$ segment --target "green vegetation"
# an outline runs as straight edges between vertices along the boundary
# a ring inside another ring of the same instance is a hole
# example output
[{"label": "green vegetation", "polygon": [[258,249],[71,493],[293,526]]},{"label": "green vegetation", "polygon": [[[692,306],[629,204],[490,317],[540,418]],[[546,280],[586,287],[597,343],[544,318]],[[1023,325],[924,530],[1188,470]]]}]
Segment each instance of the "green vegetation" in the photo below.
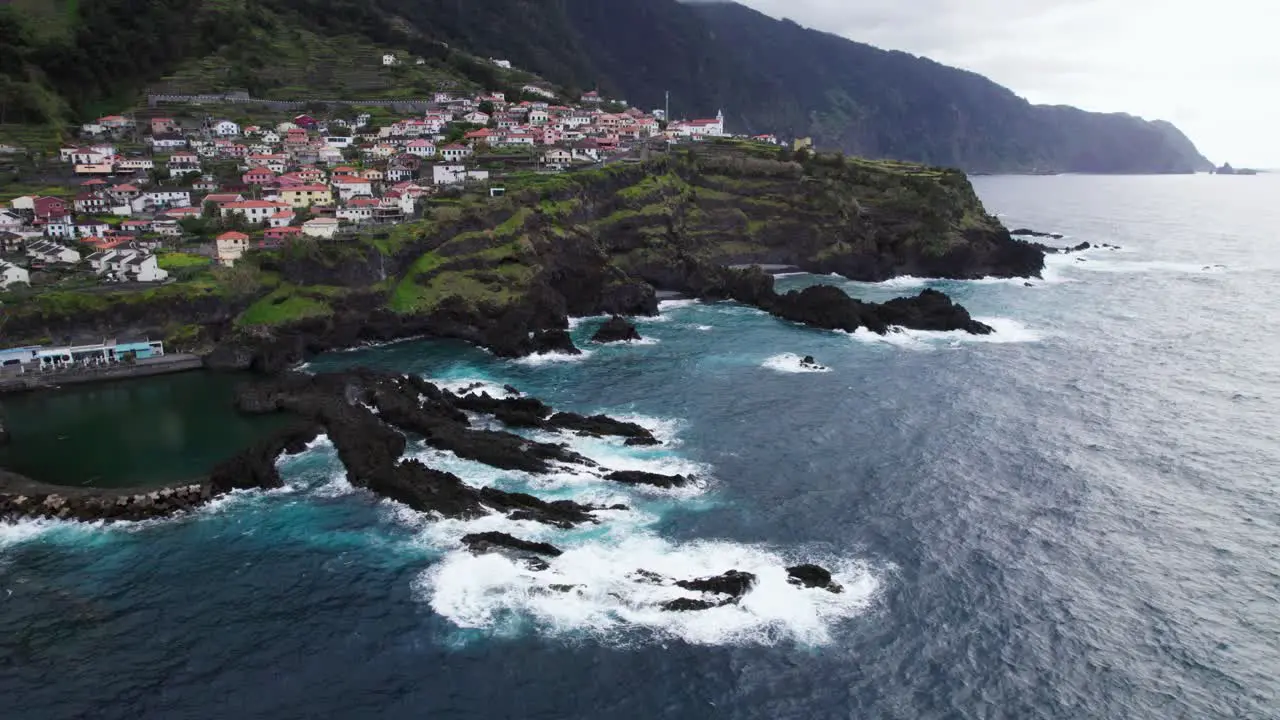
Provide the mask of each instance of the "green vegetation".
[{"label": "green vegetation", "polygon": [[324,301],[325,291],[318,292],[313,288],[300,288],[286,285],[278,288],[251,305],[237,318],[236,323],[239,327],[262,326],[279,326],[310,318],[331,316],[334,310]]},{"label": "green vegetation", "polygon": [[212,261],[209,257],[183,252],[162,252],[157,254],[157,264],[162,269],[171,271],[192,268],[205,268],[210,266]]}]

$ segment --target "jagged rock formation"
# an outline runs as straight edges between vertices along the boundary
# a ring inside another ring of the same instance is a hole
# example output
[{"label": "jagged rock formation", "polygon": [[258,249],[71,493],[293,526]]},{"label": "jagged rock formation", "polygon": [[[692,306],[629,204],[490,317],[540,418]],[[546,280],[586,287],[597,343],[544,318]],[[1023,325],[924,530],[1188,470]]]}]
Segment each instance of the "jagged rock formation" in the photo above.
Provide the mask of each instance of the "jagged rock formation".
[{"label": "jagged rock formation", "polygon": [[843,593],[843,586],[833,581],[830,571],[817,565],[809,564],[803,564],[787,568],[788,582],[797,585],[809,588],[819,588],[827,590],[833,593]]},{"label": "jagged rock formation", "polygon": [[613,316],[599,327],[591,338],[592,342],[605,344],[609,343],[637,341],[642,339],[635,325],[618,316]]}]

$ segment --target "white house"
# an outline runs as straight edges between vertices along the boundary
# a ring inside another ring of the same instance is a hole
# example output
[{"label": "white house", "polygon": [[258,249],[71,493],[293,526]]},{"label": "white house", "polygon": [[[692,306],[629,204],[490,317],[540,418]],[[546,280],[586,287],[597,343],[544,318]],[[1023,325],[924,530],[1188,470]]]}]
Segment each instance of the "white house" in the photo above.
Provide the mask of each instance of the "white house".
[{"label": "white house", "polygon": [[270,228],[275,228],[286,227],[290,225],[296,216],[292,209],[284,208],[267,218],[267,223]]},{"label": "white house", "polygon": [[158,267],[157,259],[152,253],[131,249],[101,251],[92,254],[85,259],[97,274],[106,275],[118,281],[143,282],[158,282],[168,278],[168,272]]},{"label": "white house", "polygon": [[0,289],[7,289],[14,284],[23,283],[29,284],[30,280],[28,271],[4,260],[0,260]]},{"label": "white house", "polygon": [[302,224],[302,231],[304,235],[322,238],[332,238],[337,231],[339,226],[339,220],[335,218],[319,217],[321,218],[314,218]]},{"label": "white house", "polygon": [[550,168],[558,168],[562,169],[569,166],[572,162],[573,158],[571,152],[562,148],[554,148],[544,153],[543,160],[546,166]]},{"label": "white house", "polygon": [[330,182],[342,201],[346,201],[356,196],[365,196],[372,195],[372,182],[368,179],[352,175],[335,175]]},{"label": "white house", "polygon": [[532,84],[526,84],[520,89],[524,93],[534,95],[550,99],[554,99],[556,96],[554,92],[548,89]]},{"label": "white house", "polygon": [[26,225],[26,221],[24,217],[9,210],[0,209],[0,232],[11,232],[19,230]]},{"label": "white house", "polygon": [[76,149],[71,155],[71,162],[76,165],[97,165],[106,163],[112,156],[97,148],[84,147]]},{"label": "white house", "polygon": [[373,210],[371,206],[365,205],[349,206],[341,208],[336,211],[336,217],[340,220],[346,220],[354,224],[361,224],[370,222],[373,215]]},{"label": "white house", "polygon": [[454,164],[452,165],[434,165],[432,175],[433,183],[437,185],[449,185],[483,181],[489,178],[489,171],[468,171],[464,165]]},{"label": "white house", "polygon": [[234,137],[240,135],[240,126],[236,123],[229,120],[219,120],[214,126],[214,131],[217,136],[222,137]]},{"label": "white house", "polygon": [[382,57],[382,64],[385,66],[394,66],[398,64],[398,59],[394,53],[385,53]]},{"label": "white house", "polygon": [[221,217],[226,218],[236,215],[242,215],[249,223],[267,223],[268,219],[280,211],[288,208],[288,204],[257,200],[246,200],[248,201],[223,203],[220,207]]},{"label": "white house", "polygon": [[169,136],[153,136],[148,139],[154,151],[162,151],[179,149],[184,148],[189,144],[185,137],[178,135],[173,135]]},{"label": "white house", "polygon": [[477,110],[463,115],[463,121],[467,123],[478,125],[487,125],[490,119],[490,115],[481,111]]},{"label": "white house", "polygon": [[440,154],[445,161],[458,161],[470,156],[472,152],[470,148],[462,145],[453,144],[440,149]]},{"label": "white house", "polygon": [[125,268],[125,277],[130,281],[143,283],[164,281],[168,276],[168,272],[159,268],[156,256],[150,253],[139,253],[128,261]]},{"label": "white house", "polygon": [[76,263],[80,261],[80,254],[72,249],[54,242],[46,240],[38,240],[27,243],[26,254],[34,260],[49,263]]},{"label": "white house", "polygon": [[249,245],[249,235],[234,231],[229,231],[218,236],[215,241],[217,263],[228,267],[233,266],[236,261],[242,257]]},{"label": "white house", "polygon": [[496,66],[505,69],[512,69],[512,63],[506,60],[500,59],[489,58],[490,62],[491,62]]},{"label": "white house", "polygon": [[191,206],[191,193],[187,190],[162,189],[143,192],[134,202],[135,206],[141,202],[141,207],[133,207],[136,211],[140,212],[148,207],[162,208],[187,207]]},{"label": "white house", "polygon": [[433,157],[436,153],[436,145],[430,140],[420,138],[410,141],[406,146],[406,152],[421,157]]}]

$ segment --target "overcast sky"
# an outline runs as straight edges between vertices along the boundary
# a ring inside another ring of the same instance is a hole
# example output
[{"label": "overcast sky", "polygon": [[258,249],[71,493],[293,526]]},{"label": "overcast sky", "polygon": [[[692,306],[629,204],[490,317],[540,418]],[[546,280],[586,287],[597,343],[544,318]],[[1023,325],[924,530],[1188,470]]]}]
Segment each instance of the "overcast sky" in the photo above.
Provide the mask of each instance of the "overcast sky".
[{"label": "overcast sky", "polygon": [[907,51],[982,74],[1036,103],[1068,104],[1095,111],[1122,112],[1175,122],[1213,162],[1280,168],[1280,4],[1273,0],[738,0],[762,12],[884,48]]}]

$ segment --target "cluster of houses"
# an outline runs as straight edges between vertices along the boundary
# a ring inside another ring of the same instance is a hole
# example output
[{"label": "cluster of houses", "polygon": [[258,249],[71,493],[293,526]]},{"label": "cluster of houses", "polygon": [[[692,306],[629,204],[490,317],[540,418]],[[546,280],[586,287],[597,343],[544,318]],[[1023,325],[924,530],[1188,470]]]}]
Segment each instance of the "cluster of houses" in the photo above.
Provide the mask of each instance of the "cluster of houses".
[{"label": "cluster of houses", "polygon": [[[30,196],[16,198],[0,210],[0,257],[25,254],[31,265],[86,262],[106,281],[159,282],[167,277],[151,253],[164,240],[185,236],[181,221],[213,214],[236,229],[203,238],[217,262],[230,266],[252,247],[272,247],[298,237],[333,239],[344,226],[400,223],[415,216],[419,199],[444,187],[487,182],[492,169],[515,157],[526,167],[553,171],[608,161],[656,138],[678,143],[725,136],[724,117],[667,122],[663,110],[606,112],[621,105],[588,91],[573,105],[554,104],[554,92],[532,84],[521,93],[536,100],[508,101],[503,93],[491,92],[470,97],[438,92],[425,112],[374,129],[369,115],[321,121],[305,113],[272,126],[244,125],[225,119],[208,119],[191,128],[170,117],[151,117],[141,123],[122,116],[106,116],[82,127],[82,135],[98,141],[60,149],[59,157],[78,178],[66,197]],[[121,154],[114,141],[141,132],[152,152]],[[26,280],[26,269],[7,259],[0,267],[0,288]],[[213,163],[224,169],[228,160],[237,163],[239,177],[214,176]],[[756,139],[777,142],[770,135]]]}]

